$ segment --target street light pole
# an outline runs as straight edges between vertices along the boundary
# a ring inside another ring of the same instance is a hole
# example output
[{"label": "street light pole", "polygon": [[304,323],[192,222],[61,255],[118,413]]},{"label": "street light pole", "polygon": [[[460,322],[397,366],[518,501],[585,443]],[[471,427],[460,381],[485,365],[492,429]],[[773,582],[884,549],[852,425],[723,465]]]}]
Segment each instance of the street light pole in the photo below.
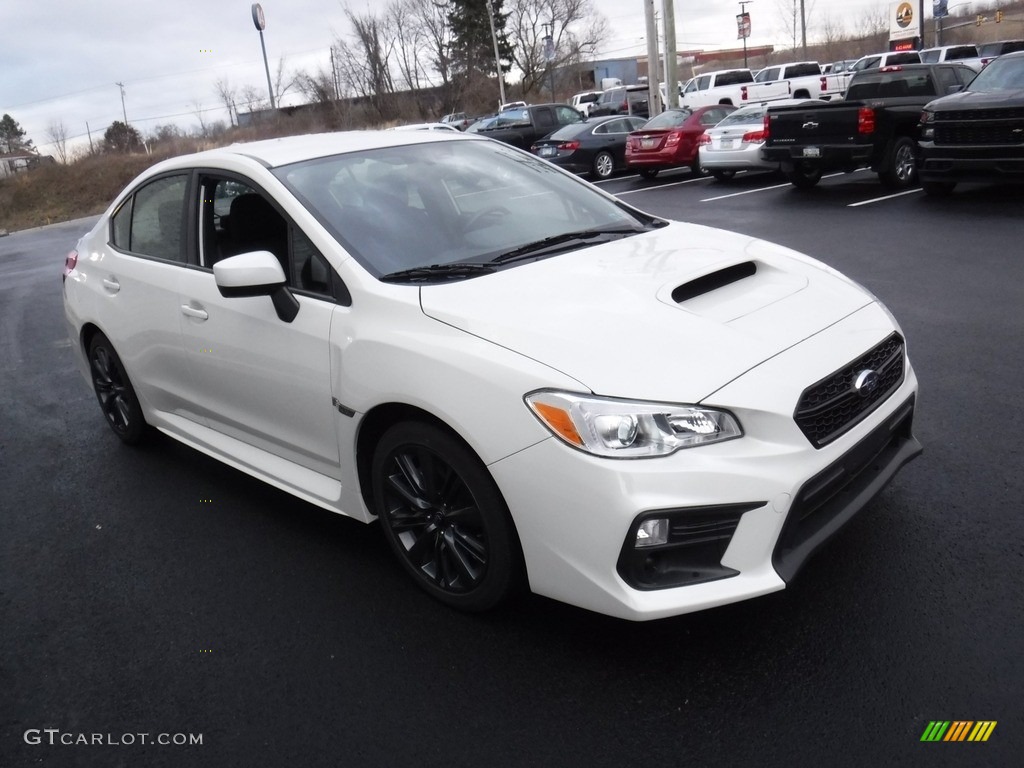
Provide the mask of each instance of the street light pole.
[{"label": "street light pole", "polygon": [[505,104],[506,100],[503,79],[503,75],[501,63],[492,5],[492,0],[485,0],[488,14],[490,29],[494,51],[500,95],[500,102],[499,106]]},{"label": "street light pole", "polygon": [[272,83],[264,40],[263,31],[265,27],[265,17],[261,6],[258,2],[251,5],[252,18],[255,26],[259,32],[261,45],[265,65],[271,109],[276,110],[275,98]]}]

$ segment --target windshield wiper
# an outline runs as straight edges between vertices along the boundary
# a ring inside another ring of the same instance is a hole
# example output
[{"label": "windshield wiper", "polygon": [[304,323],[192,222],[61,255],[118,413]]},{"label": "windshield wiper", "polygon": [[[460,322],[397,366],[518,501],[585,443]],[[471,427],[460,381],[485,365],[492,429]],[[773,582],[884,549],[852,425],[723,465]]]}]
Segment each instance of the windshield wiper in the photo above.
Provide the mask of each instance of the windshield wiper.
[{"label": "windshield wiper", "polygon": [[491,264],[466,262],[455,262],[446,264],[436,264],[411,268],[397,271],[383,275],[379,279],[385,282],[423,281],[457,279],[466,278],[494,272],[495,268]]},{"label": "windshield wiper", "polygon": [[618,227],[616,228],[596,228],[564,233],[547,237],[540,240],[525,244],[502,253],[492,259],[492,263],[502,264],[526,256],[535,255],[550,248],[562,246],[572,243],[579,243],[599,237],[624,236],[641,233],[646,230],[632,227]]}]

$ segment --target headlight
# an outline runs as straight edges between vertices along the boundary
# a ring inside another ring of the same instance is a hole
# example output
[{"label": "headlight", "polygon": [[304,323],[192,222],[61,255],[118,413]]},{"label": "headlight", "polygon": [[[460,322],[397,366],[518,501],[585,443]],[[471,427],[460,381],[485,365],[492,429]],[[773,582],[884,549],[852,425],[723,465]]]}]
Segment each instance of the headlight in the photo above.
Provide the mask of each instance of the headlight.
[{"label": "headlight", "polygon": [[598,456],[621,458],[636,458],[668,455],[678,450],[740,437],[743,431],[736,419],[729,412],[693,405],[620,400],[549,390],[542,390],[525,395],[525,401],[536,416],[554,435],[573,447]]}]

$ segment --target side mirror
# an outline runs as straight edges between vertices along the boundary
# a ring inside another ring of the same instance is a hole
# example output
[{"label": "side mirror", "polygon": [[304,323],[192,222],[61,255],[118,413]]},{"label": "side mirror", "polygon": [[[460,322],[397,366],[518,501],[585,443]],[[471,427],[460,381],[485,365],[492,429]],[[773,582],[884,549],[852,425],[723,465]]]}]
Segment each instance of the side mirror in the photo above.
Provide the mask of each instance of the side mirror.
[{"label": "side mirror", "polygon": [[279,260],[270,251],[254,251],[226,258],[215,263],[213,267],[215,281],[222,296],[229,298],[243,297],[270,296],[277,314],[282,321],[291,323],[297,315],[300,306],[297,300],[287,287],[285,274]]}]

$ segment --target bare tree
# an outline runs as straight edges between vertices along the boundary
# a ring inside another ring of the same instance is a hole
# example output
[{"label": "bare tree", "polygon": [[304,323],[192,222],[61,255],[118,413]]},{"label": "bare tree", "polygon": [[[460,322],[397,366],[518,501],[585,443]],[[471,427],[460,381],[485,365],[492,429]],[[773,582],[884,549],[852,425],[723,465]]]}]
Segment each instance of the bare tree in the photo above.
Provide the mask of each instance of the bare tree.
[{"label": "bare tree", "polygon": [[236,89],[230,86],[226,77],[216,80],[215,87],[216,92],[224,104],[228,112],[229,118],[229,124],[233,126],[237,125],[236,93]]},{"label": "bare tree", "polygon": [[275,98],[275,104],[280,108],[282,97],[290,90],[296,86],[296,77],[287,71],[286,66],[286,57],[281,57],[278,62],[276,73],[273,83],[274,94]]},{"label": "bare tree", "polygon": [[191,104],[193,113],[196,117],[199,123],[200,129],[200,135],[205,138],[207,135],[207,129],[206,120],[203,113],[204,111],[201,103],[196,99]]},{"label": "bare tree", "polygon": [[353,93],[368,99],[379,116],[386,119],[393,114],[393,106],[391,96],[395,90],[389,66],[395,43],[393,32],[389,27],[387,17],[369,13],[360,16],[346,9],[346,15],[354,32],[353,42],[338,40],[336,46],[339,58],[339,73],[342,80]]},{"label": "bare tree", "polygon": [[856,33],[859,38],[864,39],[878,38],[887,35],[888,29],[888,16],[886,7],[882,5],[877,5],[872,8],[868,8],[863,11],[856,23]]},{"label": "bare tree", "polygon": [[55,121],[51,121],[47,130],[47,136],[54,147],[54,150],[60,163],[67,164],[68,160],[68,152],[67,145],[68,131],[62,119]]},{"label": "bare tree", "polygon": [[[512,64],[521,71],[523,93],[528,94],[541,87],[554,69],[564,66],[578,55],[583,42],[597,42],[588,36],[594,34],[595,22],[592,0],[512,0],[507,7],[506,33],[512,49]],[[544,39],[548,34],[553,38],[554,58],[550,62],[546,60]],[[573,31],[590,23],[590,29],[584,38]]]}]

